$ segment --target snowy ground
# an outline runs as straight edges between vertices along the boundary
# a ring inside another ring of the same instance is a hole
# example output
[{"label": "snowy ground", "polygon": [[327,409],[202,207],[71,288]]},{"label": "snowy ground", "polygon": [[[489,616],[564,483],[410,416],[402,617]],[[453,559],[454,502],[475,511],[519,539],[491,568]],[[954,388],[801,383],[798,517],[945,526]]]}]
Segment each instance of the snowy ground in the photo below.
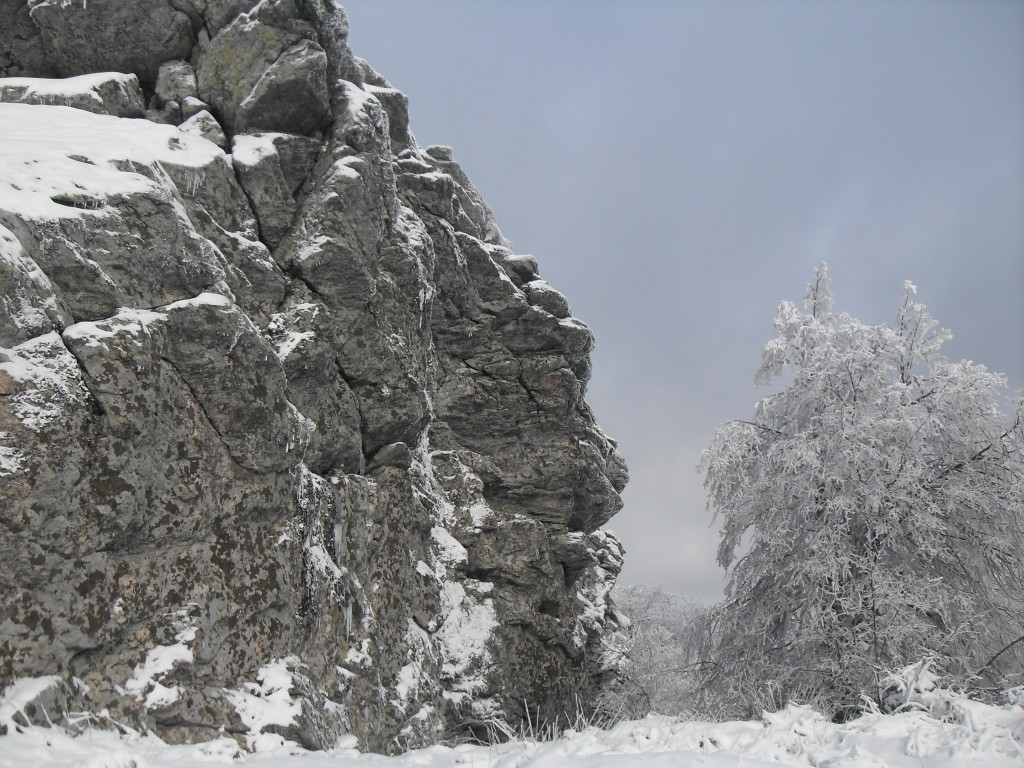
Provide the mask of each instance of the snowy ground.
[{"label": "snowy ground", "polygon": [[0,738],[0,768],[36,766],[81,766],[85,768],[188,768],[222,763],[287,768],[447,768],[457,766],[476,768],[553,768],[560,766],[595,768],[721,766],[748,768],[779,765],[824,768],[956,768],[981,765],[990,768],[1021,768],[1024,764],[1024,708],[1020,704],[994,707],[947,696],[942,702],[930,702],[931,712],[917,708],[894,715],[867,715],[845,725],[834,725],[813,711],[793,706],[779,713],[768,714],[759,722],[701,723],[656,716],[620,724],[608,730],[589,729],[570,733],[553,742],[518,741],[495,746],[437,746],[391,757],[358,753],[355,743],[329,752],[305,752],[272,736],[259,745],[257,753],[241,752],[234,741],[226,738],[198,745],[172,746],[152,737],[91,729],[76,737],[54,728],[14,728],[11,709],[0,699],[0,720],[6,716],[9,734]]}]

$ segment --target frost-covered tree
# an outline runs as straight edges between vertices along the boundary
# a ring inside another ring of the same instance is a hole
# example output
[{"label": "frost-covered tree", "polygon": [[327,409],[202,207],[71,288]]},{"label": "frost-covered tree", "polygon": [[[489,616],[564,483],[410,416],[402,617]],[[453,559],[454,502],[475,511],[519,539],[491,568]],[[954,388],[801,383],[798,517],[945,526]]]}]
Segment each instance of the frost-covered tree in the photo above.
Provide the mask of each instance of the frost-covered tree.
[{"label": "frost-covered tree", "polygon": [[908,281],[893,325],[867,325],[845,314],[835,314],[826,265],[822,264],[805,297],[806,312],[784,301],[775,318],[777,337],[766,345],[756,383],[765,385],[778,376],[786,385],[757,404],[753,419],[722,424],[702,459],[709,508],[723,524],[718,560],[729,571],[727,598],[711,612],[711,663],[704,683],[743,711],[802,699],[842,716],[865,695],[881,703],[884,673],[929,656],[935,667],[957,682],[993,686],[1022,681],[1021,642],[1013,643],[1024,631],[1024,406],[1005,416],[1005,378],[971,362],[951,363],[939,353],[949,336],[913,297],[917,290]]},{"label": "frost-covered tree", "polygon": [[619,654],[616,665],[617,678],[603,692],[599,709],[613,720],[642,717],[652,712],[667,715],[705,715],[696,694],[701,617],[707,609],[659,587],[655,588],[638,585],[617,586],[613,595],[617,607],[628,618],[615,641]]}]

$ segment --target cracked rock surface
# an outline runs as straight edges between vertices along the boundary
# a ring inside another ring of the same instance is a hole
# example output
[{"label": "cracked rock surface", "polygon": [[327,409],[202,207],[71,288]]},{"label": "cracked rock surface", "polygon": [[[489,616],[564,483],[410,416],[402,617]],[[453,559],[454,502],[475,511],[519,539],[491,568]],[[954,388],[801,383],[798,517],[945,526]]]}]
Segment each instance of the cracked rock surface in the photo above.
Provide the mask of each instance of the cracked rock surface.
[{"label": "cracked rock surface", "polygon": [[620,544],[599,529],[620,509],[626,467],[584,400],[594,339],[560,293],[539,277],[536,259],[515,253],[448,147],[419,147],[408,130],[409,100],[349,50],[344,12],[330,0],[0,0],[0,13],[12,20],[0,36],[0,426],[0,689],[18,678],[54,676],[44,695],[48,711],[90,711],[179,742],[209,739],[224,731],[244,742],[272,736],[323,749],[352,732],[365,748],[385,751],[484,733],[489,720],[552,722],[586,708],[609,671],[604,640],[620,619],[607,596],[623,562]]}]

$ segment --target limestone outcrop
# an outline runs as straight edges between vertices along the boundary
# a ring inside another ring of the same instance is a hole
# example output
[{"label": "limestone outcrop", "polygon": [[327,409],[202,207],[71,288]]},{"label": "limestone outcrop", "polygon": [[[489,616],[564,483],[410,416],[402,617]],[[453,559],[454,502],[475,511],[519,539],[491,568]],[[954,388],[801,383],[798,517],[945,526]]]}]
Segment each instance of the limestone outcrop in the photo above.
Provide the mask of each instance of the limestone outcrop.
[{"label": "limestone outcrop", "polygon": [[349,50],[344,10],[328,0],[0,0],[0,12],[15,21],[0,34],[0,474],[0,689],[18,678],[51,676],[39,709],[82,711],[185,742],[234,733],[240,740],[289,739],[319,749],[352,732],[370,749],[391,750],[486,731],[490,721],[557,721],[588,705],[606,673],[603,640],[619,619],[607,596],[621,565],[622,547],[600,527],[618,510],[627,469],[584,401],[594,338],[563,296],[539,277],[536,259],[515,253],[448,147],[419,147],[408,128],[409,100]]}]

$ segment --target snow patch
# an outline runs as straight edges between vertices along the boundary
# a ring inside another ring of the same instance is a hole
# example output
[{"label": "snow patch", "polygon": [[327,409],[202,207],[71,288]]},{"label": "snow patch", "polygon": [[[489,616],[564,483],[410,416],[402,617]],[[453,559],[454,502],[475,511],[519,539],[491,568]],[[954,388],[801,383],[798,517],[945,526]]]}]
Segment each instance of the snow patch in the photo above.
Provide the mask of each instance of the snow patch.
[{"label": "snow patch", "polygon": [[346,108],[345,120],[357,120],[366,113],[366,104],[371,101],[379,103],[375,96],[368,92],[351,83],[342,81],[340,84],[344,90],[344,96]]},{"label": "snow patch", "polygon": [[332,580],[339,581],[347,575],[347,570],[338,566],[322,544],[308,538],[305,542],[304,547],[308,557],[307,560],[308,566],[318,573]]},{"label": "snow patch", "polygon": [[64,78],[9,77],[0,79],[0,86],[10,90],[25,89],[20,101],[44,102],[56,106],[66,106],[73,98],[85,96],[98,107],[103,107],[103,102],[97,91],[108,83],[119,82],[126,92],[138,87],[137,78],[130,74],[110,72],[98,72]]},{"label": "snow patch", "polygon": [[205,292],[192,298],[180,300],[166,305],[164,309],[171,310],[182,308],[205,306],[209,306],[225,308],[231,306],[232,302],[230,298],[219,293]]},{"label": "snow patch", "polygon": [[82,405],[88,401],[89,395],[83,384],[77,362],[67,349],[58,333],[50,332],[24,342],[10,349],[0,348],[0,369],[21,386],[7,399],[7,405],[18,420],[31,431],[41,433],[68,418],[75,412],[81,412]]},{"label": "snow patch", "polygon": [[33,288],[37,299],[41,301],[41,306],[35,306],[25,292],[23,284],[5,284],[0,300],[5,314],[18,329],[36,329],[45,327],[49,317],[56,317],[60,314],[52,284],[49,279],[32,259],[27,256],[21,242],[9,229],[0,224],[0,261],[4,262],[13,272],[22,274]]},{"label": "snow patch", "polygon": [[[26,457],[22,452],[15,447],[6,445],[0,445],[0,476],[12,475],[20,470]],[[11,437],[6,431],[0,431],[0,442],[10,439]]]},{"label": "snow patch", "polygon": [[315,237],[303,238],[295,250],[295,260],[298,262],[303,262],[315,256],[322,254],[327,246],[331,245],[333,241],[330,237],[321,235]]},{"label": "snow patch", "polygon": [[193,654],[188,644],[194,641],[197,631],[195,627],[188,627],[176,634],[176,644],[158,646],[149,650],[144,661],[135,667],[132,677],[124,685],[125,691],[148,709],[170,705],[180,698],[181,692],[179,686],[165,686],[161,681],[174,669],[181,664],[192,664],[194,660]]},{"label": "snow patch", "polygon": [[358,157],[354,156],[350,156],[339,159],[335,162],[332,169],[340,176],[350,180],[357,180],[362,177],[357,168],[361,167],[365,167],[365,161]]},{"label": "snow patch", "polygon": [[281,726],[286,727],[295,723],[295,718],[301,714],[301,703],[293,699],[290,693],[293,685],[292,669],[301,663],[295,655],[273,660],[258,671],[256,676],[257,682],[245,683],[245,690],[225,690],[224,694],[233,705],[239,717],[248,730],[247,741],[249,748],[256,752],[283,745],[283,740],[275,734],[263,734],[264,729],[270,726]]},{"label": "snow patch", "polygon": [[[7,686],[0,697],[0,724],[12,728],[17,725],[14,718],[20,714],[25,722],[30,721],[24,711],[25,707],[51,687],[61,683],[61,678],[55,675],[32,678],[24,678],[16,679]],[[0,755],[3,751],[1,740],[0,742]]]},{"label": "snow patch", "polygon": [[408,703],[418,692],[420,676],[422,672],[422,668],[420,662],[412,661],[401,668],[397,674],[394,689],[397,699],[394,703],[403,712]]},{"label": "snow patch", "polygon": [[80,341],[86,346],[106,346],[102,340],[124,333],[134,335],[148,335],[148,325],[165,320],[166,316],[158,312],[143,309],[121,308],[114,317],[98,321],[85,321],[74,324],[65,329],[63,337]]},{"label": "snow patch", "polygon": [[284,361],[303,343],[315,338],[315,332],[309,329],[310,325],[319,312],[317,305],[307,302],[289,306],[286,311],[272,314],[266,329],[266,335],[274,346],[279,360]]},{"label": "snow patch", "polygon": [[488,643],[499,625],[491,598],[481,599],[468,593],[459,582],[445,582],[440,596],[441,614],[444,618],[435,635],[442,662],[442,675],[451,678],[454,692],[472,695],[483,690],[486,682],[484,676],[492,661]]},{"label": "snow patch", "polygon": [[431,536],[437,547],[437,553],[441,561],[446,565],[456,565],[468,561],[468,553],[464,546],[458,542],[446,528],[439,526],[434,526],[431,530]]},{"label": "snow patch", "polygon": [[363,639],[359,648],[350,648],[347,653],[344,662],[350,666],[361,667],[368,667],[372,665],[372,658],[369,651],[370,645],[369,639]]},{"label": "snow patch", "polygon": [[200,177],[202,169],[224,157],[221,150],[210,141],[185,134],[173,126],[96,114],[68,107],[0,103],[0,166],[5,170],[0,177],[0,210],[29,220],[71,218],[95,215],[113,198],[127,194],[155,192],[158,186],[143,174],[120,170],[127,166],[155,167],[163,163]]},{"label": "snow patch", "polygon": [[303,342],[315,338],[315,334],[311,331],[301,332],[289,331],[275,344],[277,357],[282,361],[288,358],[295,349]]},{"label": "snow patch", "polygon": [[487,523],[489,519],[493,517],[494,513],[488,505],[482,501],[478,501],[470,506],[468,510],[470,516],[475,526],[480,527]]},{"label": "snow patch", "polygon": [[285,134],[269,133],[259,133],[257,134],[241,134],[234,137],[232,144],[232,160],[235,165],[250,168],[259,165],[264,159],[278,154],[274,141],[275,138],[284,138]]}]

